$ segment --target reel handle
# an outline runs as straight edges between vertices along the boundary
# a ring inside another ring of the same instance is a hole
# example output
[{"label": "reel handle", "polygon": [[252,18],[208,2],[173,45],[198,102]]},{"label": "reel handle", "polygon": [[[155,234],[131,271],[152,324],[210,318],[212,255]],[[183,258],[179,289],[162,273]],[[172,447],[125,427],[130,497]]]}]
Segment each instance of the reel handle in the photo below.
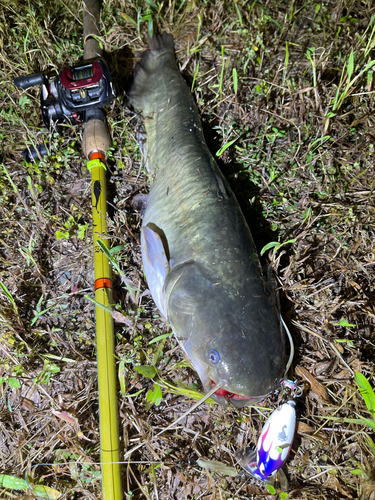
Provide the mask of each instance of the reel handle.
[{"label": "reel handle", "polygon": [[17,88],[26,89],[27,89],[34,86],[41,85],[45,82],[45,74],[43,73],[35,73],[35,74],[18,77],[14,79],[14,83]]}]

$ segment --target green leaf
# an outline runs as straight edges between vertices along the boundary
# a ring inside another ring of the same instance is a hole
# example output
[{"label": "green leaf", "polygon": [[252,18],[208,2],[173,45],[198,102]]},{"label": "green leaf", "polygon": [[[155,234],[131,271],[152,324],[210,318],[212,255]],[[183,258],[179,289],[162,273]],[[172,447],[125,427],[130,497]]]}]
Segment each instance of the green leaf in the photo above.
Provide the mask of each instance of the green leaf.
[{"label": "green leaf", "polygon": [[63,233],[60,231],[56,231],[56,239],[67,239],[69,238],[69,234],[67,233]]},{"label": "green leaf", "polygon": [[147,3],[152,7],[157,10],[158,10],[158,8],[156,4],[151,0],[146,0],[146,4]]},{"label": "green leaf", "polygon": [[280,242],[270,242],[264,246],[261,250],[260,255],[262,256],[268,250],[272,248],[278,248],[282,245],[281,244]]},{"label": "green leaf", "polygon": [[8,379],[8,383],[11,388],[20,388],[21,386],[21,385],[18,379],[14,378],[15,377],[11,377]]},{"label": "green leaf", "polygon": [[285,500],[288,498],[288,493],[284,492],[280,492],[279,495],[280,499]]},{"label": "green leaf", "polygon": [[354,324],[350,324],[346,319],[342,318],[339,322],[335,323],[331,323],[335,326],[354,327],[356,327],[356,325]]},{"label": "green leaf", "polygon": [[[375,430],[375,421],[365,418],[359,418],[361,419],[357,419],[357,423],[368,426],[374,430]],[[346,420],[350,420],[352,419],[348,419]]]},{"label": "green leaf", "polygon": [[78,361],[70,358],[67,358],[51,354],[42,354],[43,358],[54,359],[62,362],[71,363],[75,363]]},{"label": "green leaf", "polygon": [[224,151],[230,147],[233,143],[237,141],[239,137],[236,137],[236,138],[230,141],[224,145],[221,149],[217,151],[216,156],[218,157],[222,155]]},{"label": "green leaf", "polygon": [[47,486],[41,485],[33,485],[32,488],[31,488],[35,496],[39,498],[51,500],[58,500],[62,496],[61,492]]},{"label": "green leaf", "polygon": [[153,21],[151,18],[148,22],[148,33],[150,38],[152,38],[154,32],[153,27]]},{"label": "green leaf", "polygon": [[28,488],[28,486],[27,482],[23,479],[22,479],[12,476],[1,474],[0,475],[0,486],[3,488],[10,489],[23,490]]},{"label": "green leaf", "polygon": [[33,326],[35,323],[40,317],[51,309],[55,307],[56,306],[51,306],[46,309],[37,313],[34,317],[30,324],[30,326]]},{"label": "green leaf", "polygon": [[120,385],[120,389],[122,396],[125,396],[126,394],[125,373],[126,375],[125,364],[125,363],[122,359],[119,364],[118,372],[118,376]]},{"label": "green leaf", "polygon": [[154,390],[150,389],[147,394],[146,399],[146,401],[157,406],[159,406],[161,402],[162,398],[162,393],[161,388],[160,386],[155,384],[153,387]]},{"label": "green leaf", "polygon": [[318,143],[325,142],[329,139],[331,139],[331,136],[329,135],[327,135],[317,139],[311,144],[309,149],[312,149],[314,145]]},{"label": "green leaf", "polygon": [[355,469],[350,471],[352,474],[359,475],[364,473],[363,470],[359,469]]},{"label": "green leaf", "polygon": [[120,13],[121,16],[128,22],[136,26],[137,26],[137,22],[131,18],[131,17],[124,13]]},{"label": "green leaf", "polygon": [[355,381],[363,398],[368,409],[375,418],[375,394],[369,382],[363,374],[359,372],[355,372]]},{"label": "green leaf", "polygon": [[150,341],[149,341],[148,345],[150,345],[159,341],[160,340],[167,338],[168,338],[174,334],[170,333],[166,333],[168,334],[163,334],[156,337]]},{"label": "green leaf", "polygon": [[[238,77],[236,68],[233,68],[233,85],[235,94],[237,94],[238,84]],[[237,4],[236,5],[237,7]]]},{"label": "green leaf", "polygon": [[156,368],[152,366],[146,365],[142,365],[140,366],[136,366],[135,369],[142,375],[147,378],[152,378],[156,376],[157,372]]},{"label": "green leaf", "polygon": [[348,80],[350,80],[354,69],[354,57],[353,50],[352,48],[349,58],[347,68],[348,76]]},{"label": "green leaf", "polygon": [[[160,380],[158,383],[168,392],[174,394],[179,394],[193,399],[198,400],[202,398],[202,393],[184,386],[181,382],[176,382],[178,385],[174,385],[169,382],[165,380]],[[209,398],[205,403],[213,404],[217,404],[213,399]]]},{"label": "green leaf", "polygon": [[[109,261],[114,268],[120,275],[121,277],[125,277],[124,273],[119,266],[116,260],[113,256],[105,241],[98,239],[97,244]],[[139,290],[130,286],[125,280],[125,285],[134,303],[135,301],[136,303],[135,296],[135,292]]]},{"label": "green leaf", "polygon": [[113,247],[109,250],[111,255],[122,252],[128,245],[118,245],[114,247]]},{"label": "green leaf", "polygon": [[140,390],[135,393],[131,394],[126,394],[127,397],[135,397],[137,396],[145,390],[145,388],[144,388]]},{"label": "green leaf", "polygon": [[112,315],[113,311],[113,310],[110,306],[106,306],[103,304],[102,304],[94,299],[87,295],[83,296],[88,300],[92,302],[97,306],[108,312]]},{"label": "green leaf", "polygon": [[241,17],[241,12],[237,4],[238,3],[235,3],[235,7],[237,12],[238,17],[240,26],[242,29],[243,24],[242,15]]},{"label": "green leaf", "polygon": [[222,66],[219,83],[219,90],[220,100],[222,96],[223,81],[225,65],[224,48],[224,46],[221,47]]},{"label": "green leaf", "polygon": [[56,373],[60,372],[60,368],[56,365],[54,364],[50,364],[48,363],[45,368],[47,370],[52,373]]},{"label": "green leaf", "polygon": [[0,287],[3,292],[7,297],[12,304],[13,306],[15,303],[13,297],[11,293],[5,285],[1,282],[0,283]]},{"label": "green leaf", "polygon": [[271,248],[275,248],[275,251],[279,249],[280,247],[291,243],[295,243],[296,239],[297,238],[294,238],[282,243],[278,242],[271,242],[264,246],[260,252],[261,256],[269,249]]},{"label": "green leaf", "polygon": [[98,238],[97,243],[97,244],[101,250],[110,262],[111,264],[121,276],[123,275],[122,271],[114,257],[112,255],[107,245],[103,240],[99,239]]},{"label": "green leaf", "polygon": [[88,225],[83,225],[79,224],[78,227],[78,238],[82,240],[83,240],[86,232],[87,226]]},{"label": "green leaf", "polygon": [[375,456],[375,444],[371,438],[372,437],[366,436],[367,441],[373,455]]},{"label": "green leaf", "polygon": [[276,493],[276,489],[270,484],[268,484],[267,487],[268,491],[273,495],[277,494]]}]

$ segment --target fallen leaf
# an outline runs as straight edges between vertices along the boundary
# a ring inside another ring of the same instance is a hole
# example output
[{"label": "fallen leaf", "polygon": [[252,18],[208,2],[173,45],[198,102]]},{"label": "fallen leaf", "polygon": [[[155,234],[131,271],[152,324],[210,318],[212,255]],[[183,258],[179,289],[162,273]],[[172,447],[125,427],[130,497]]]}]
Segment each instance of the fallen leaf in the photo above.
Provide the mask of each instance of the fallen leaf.
[{"label": "fallen leaf", "polygon": [[325,402],[330,402],[328,394],[324,386],[319,382],[316,379],[309,371],[300,365],[297,365],[295,369],[296,374],[305,379],[310,385],[312,390],[318,397],[320,399]]},{"label": "fallen leaf", "polygon": [[52,410],[52,413],[57,417],[72,425],[74,427],[78,427],[79,429],[79,425],[77,419],[73,417],[73,416],[66,412],[60,411],[56,411]]},{"label": "fallen leaf", "polygon": [[47,486],[41,485],[33,485],[32,488],[33,493],[34,493],[37,498],[41,498],[49,500],[58,500],[62,495],[60,492],[54,489]]},{"label": "fallen leaf", "polygon": [[132,321],[123,315],[121,312],[117,311],[113,311],[112,314],[112,316],[115,322],[120,323],[126,324],[128,327],[132,327]]},{"label": "fallen leaf", "polygon": [[[328,444],[328,439],[326,434],[322,432],[316,432],[316,429],[310,426],[304,422],[299,421],[297,425],[297,433],[303,435],[308,435],[308,439],[318,440]],[[311,439],[310,437],[311,434]]]},{"label": "fallen leaf", "polygon": [[297,427],[297,432],[300,433],[309,433],[307,434],[313,433],[315,429],[311,427],[307,424],[303,422],[299,421]]},{"label": "fallen leaf", "polygon": [[234,477],[238,475],[238,473],[236,469],[223,463],[218,461],[201,458],[197,459],[197,463],[200,467],[207,468],[217,473],[219,473],[228,476]]},{"label": "fallen leaf", "polygon": [[334,380],[335,379],[344,380],[349,380],[351,376],[351,375],[348,369],[343,369],[338,373],[333,375]]},{"label": "fallen leaf", "polygon": [[28,488],[28,485],[24,479],[13,476],[8,475],[0,474],[0,486],[3,488],[8,489],[23,490]]}]

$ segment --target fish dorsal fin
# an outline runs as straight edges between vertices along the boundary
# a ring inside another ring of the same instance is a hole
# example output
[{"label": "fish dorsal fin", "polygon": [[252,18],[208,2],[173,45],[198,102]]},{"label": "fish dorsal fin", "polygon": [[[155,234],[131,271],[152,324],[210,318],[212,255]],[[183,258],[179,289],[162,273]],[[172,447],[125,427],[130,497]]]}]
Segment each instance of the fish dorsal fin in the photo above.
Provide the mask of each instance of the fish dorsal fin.
[{"label": "fish dorsal fin", "polygon": [[169,259],[169,252],[167,240],[163,231],[154,224],[150,223],[141,228],[141,240],[142,254],[144,269],[148,285],[154,300],[159,309],[166,318],[167,316],[164,304],[164,286],[166,278],[170,270]]}]

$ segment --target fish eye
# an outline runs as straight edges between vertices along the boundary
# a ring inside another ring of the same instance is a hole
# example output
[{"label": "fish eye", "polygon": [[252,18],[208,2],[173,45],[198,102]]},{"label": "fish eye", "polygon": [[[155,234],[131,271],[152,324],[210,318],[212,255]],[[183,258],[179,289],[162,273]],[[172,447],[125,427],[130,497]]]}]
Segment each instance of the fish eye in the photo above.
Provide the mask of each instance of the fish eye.
[{"label": "fish eye", "polygon": [[221,358],[218,352],[214,350],[210,350],[209,353],[209,360],[214,364],[220,363],[219,362]]}]

